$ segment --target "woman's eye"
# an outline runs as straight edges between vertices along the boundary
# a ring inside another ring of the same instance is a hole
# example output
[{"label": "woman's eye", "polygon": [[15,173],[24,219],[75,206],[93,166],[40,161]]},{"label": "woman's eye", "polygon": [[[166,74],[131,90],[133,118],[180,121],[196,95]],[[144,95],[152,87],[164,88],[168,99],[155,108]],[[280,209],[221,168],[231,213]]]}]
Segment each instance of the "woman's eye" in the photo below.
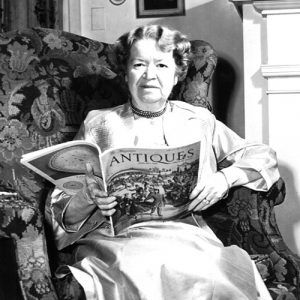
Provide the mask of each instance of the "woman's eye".
[{"label": "woman's eye", "polygon": [[166,64],[160,63],[156,66],[159,68],[168,68],[168,66]]},{"label": "woman's eye", "polygon": [[141,63],[135,63],[134,65],[133,63],[134,68],[140,68],[145,66],[145,64]]}]

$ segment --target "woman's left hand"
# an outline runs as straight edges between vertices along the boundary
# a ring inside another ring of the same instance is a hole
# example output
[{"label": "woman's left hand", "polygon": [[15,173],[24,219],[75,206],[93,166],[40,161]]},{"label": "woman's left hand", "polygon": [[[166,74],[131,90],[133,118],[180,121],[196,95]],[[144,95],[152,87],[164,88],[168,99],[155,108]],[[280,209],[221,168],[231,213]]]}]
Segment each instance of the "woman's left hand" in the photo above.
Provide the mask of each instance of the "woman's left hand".
[{"label": "woman's left hand", "polygon": [[196,186],[190,195],[191,200],[199,202],[199,204],[195,207],[194,211],[200,211],[206,209],[220,200],[227,194],[229,188],[228,183],[225,176],[222,172],[216,172],[210,176],[207,180],[196,185]]}]

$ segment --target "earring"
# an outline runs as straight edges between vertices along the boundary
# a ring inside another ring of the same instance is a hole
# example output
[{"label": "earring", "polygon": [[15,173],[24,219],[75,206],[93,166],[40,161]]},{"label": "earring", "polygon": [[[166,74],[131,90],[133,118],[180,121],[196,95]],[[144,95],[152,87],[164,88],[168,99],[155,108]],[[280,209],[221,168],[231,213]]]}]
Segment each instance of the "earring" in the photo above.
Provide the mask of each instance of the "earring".
[{"label": "earring", "polygon": [[177,75],[176,75],[174,79],[174,85],[176,85],[177,84],[179,79]]}]

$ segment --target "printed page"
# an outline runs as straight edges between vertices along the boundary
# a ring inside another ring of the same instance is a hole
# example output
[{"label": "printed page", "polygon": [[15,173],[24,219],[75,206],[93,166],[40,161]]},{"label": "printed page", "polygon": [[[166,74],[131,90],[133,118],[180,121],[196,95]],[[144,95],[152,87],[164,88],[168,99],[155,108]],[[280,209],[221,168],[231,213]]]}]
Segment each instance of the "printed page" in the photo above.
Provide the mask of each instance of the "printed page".
[{"label": "printed page", "polygon": [[103,169],[106,179],[108,193],[117,196],[118,203],[116,213],[112,216],[114,226],[115,234],[132,224],[143,221],[161,219],[170,219],[180,215],[186,214],[189,202],[189,195],[197,183],[199,166],[200,142],[181,147],[174,148],[152,149],[116,149],[103,154]]},{"label": "printed page", "polygon": [[23,155],[23,156],[20,162],[69,194],[74,194],[80,190],[85,186],[85,181],[86,163],[89,163],[93,166],[94,174],[99,181],[100,186],[103,187],[103,179],[99,156],[99,151],[96,145],[82,140],[72,141],[53,146]]}]

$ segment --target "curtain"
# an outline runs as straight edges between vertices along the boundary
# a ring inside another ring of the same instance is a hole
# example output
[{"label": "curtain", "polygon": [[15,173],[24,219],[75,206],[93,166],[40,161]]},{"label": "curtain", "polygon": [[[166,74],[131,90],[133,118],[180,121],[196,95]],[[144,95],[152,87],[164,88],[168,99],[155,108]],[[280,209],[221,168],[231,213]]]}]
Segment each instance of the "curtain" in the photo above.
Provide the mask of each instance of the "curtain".
[{"label": "curtain", "polygon": [[0,0],[0,30],[1,32],[5,32],[5,31],[9,30],[9,25],[10,21],[9,14],[9,0]]},{"label": "curtain", "polygon": [[38,26],[48,28],[62,29],[62,0],[35,0],[35,3],[34,12],[36,16],[38,24]]},{"label": "curtain", "polygon": [[28,27],[42,27],[47,28],[62,29],[62,12],[63,0],[0,0],[0,32],[5,32],[10,30],[21,29]]}]

